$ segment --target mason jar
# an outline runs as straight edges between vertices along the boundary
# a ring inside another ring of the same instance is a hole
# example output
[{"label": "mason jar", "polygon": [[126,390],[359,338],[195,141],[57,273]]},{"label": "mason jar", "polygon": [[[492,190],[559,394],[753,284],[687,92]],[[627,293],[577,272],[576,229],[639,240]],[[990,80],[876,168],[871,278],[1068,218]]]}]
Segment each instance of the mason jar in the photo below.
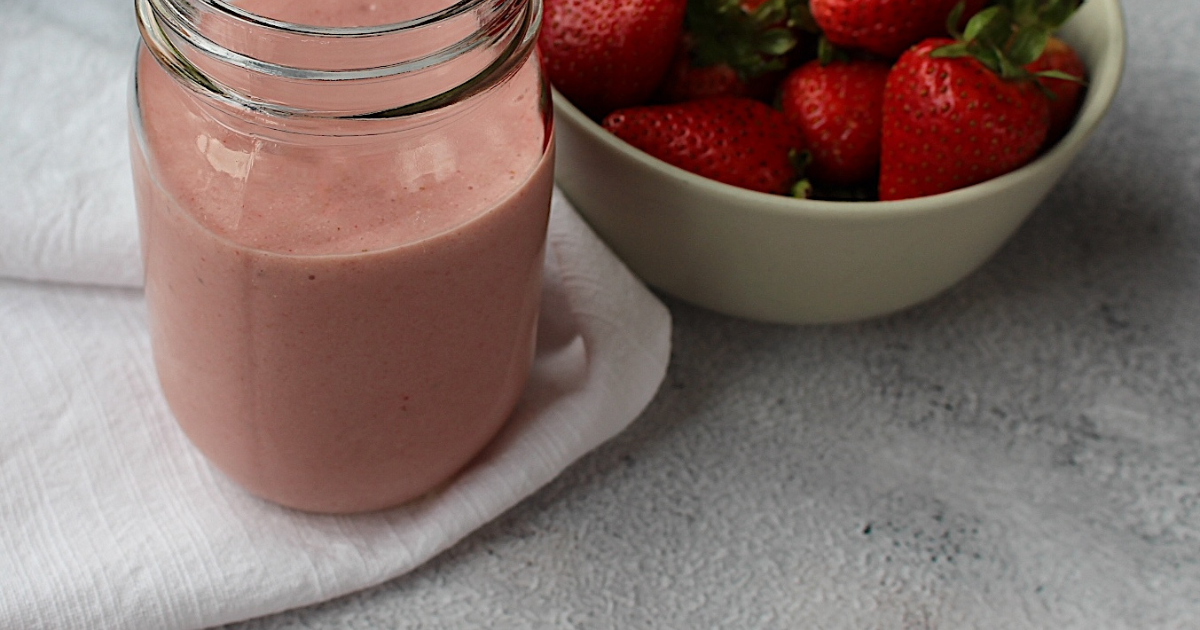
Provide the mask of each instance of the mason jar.
[{"label": "mason jar", "polygon": [[541,0],[135,0],[141,34],[131,95],[132,150],[153,355],[162,390],[177,422],[195,446],[219,469],[256,496],[302,510],[339,513],[375,510],[404,503],[446,484],[501,430],[521,395],[533,358],[553,166],[552,113],[534,47],[540,22]]}]

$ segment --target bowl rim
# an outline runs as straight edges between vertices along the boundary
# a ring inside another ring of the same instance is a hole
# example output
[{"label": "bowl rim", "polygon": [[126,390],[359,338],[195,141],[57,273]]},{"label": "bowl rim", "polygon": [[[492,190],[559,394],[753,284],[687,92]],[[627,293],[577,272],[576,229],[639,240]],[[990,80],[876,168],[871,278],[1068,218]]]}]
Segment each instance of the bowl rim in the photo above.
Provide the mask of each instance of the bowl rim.
[{"label": "bowl rim", "polygon": [[1099,4],[1108,43],[1089,70],[1091,74],[1084,103],[1068,133],[1052,147],[1027,164],[1011,172],[971,186],[935,195],[895,201],[837,201],[802,199],[748,190],[706,178],[669,164],[635,148],[606,131],[552,87],[555,112],[586,131],[609,149],[622,154],[646,168],[681,180],[705,196],[738,203],[737,209],[726,208],[718,202],[709,207],[738,213],[750,211],[771,215],[806,215],[811,217],[867,220],[875,218],[926,214],[969,205],[972,201],[997,194],[1035,178],[1040,170],[1066,154],[1073,154],[1090,138],[1114,101],[1124,72],[1127,38],[1124,14],[1119,0],[1086,0],[1083,7]]}]

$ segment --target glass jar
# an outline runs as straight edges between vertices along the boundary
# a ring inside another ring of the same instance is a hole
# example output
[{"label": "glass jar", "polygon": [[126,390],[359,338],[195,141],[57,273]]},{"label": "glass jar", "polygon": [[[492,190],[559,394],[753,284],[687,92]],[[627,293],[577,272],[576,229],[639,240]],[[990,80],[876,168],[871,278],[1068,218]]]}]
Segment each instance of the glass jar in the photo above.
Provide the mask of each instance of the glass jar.
[{"label": "glass jar", "polygon": [[522,392],[532,362],[552,180],[553,136],[548,91],[533,49],[541,14],[540,0],[378,0],[374,3],[324,0],[136,0],[141,33],[131,98],[132,150],[153,353],[162,389],[178,423],[198,449],[223,472],[257,496],[303,510],[341,513],[380,509],[404,503],[443,484],[478,454],[503,426]]}]

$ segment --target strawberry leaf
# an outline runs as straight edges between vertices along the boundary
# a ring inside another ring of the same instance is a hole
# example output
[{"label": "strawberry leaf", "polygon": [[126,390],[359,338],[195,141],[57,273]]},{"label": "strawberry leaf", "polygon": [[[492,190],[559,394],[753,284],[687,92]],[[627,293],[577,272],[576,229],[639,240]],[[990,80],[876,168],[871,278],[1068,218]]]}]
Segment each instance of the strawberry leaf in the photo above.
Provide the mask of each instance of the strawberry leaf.
[{"label": "strawberry leaf", "polygon": [[1045,70],[1034,73],[1034,76],[1041,78],[1049,78],[1069,81],[1085,85],[1088,83],[1086,79],[1058,70]]},{"label": "strawberry leaf", "polygon": [[766,55],[776,56],[780,56],[785,54],[794,48],[798,40],[795,34],[791,31],[785,28],[772,28],[763,32],[757,41],[757,51]]},{"label": "strawberry leaf", "polygon": [[1040,25],[1019,30],[1013,38],[1006,55],[1014,65],[1023,66],[1030,64],[1039,58],[1045,49],[1051,33]]},{"label": "strawberry leaf", "polygon": [[960,0],[952,9],[948,15],[946,25],[947,32],[955,39],[963,39],[963,34],[959,26],[965,13],[966,4],[964,0]]},{"label": "strawberry leaf", "polygon": [[1003,55],[996,47],[976,46],[971,48],[971,54],[984,65],[994,72],[1003,76],[1002,65],[1001,59]]},{"label": "strawberry leaf", "polygon": [[1052,30],[1056,29],[1063,25],[1075,12],[1081,4],[1081,0],[1050,0],[1042,9],[1039,13],[1040,22]]},{"label": "strawberry leaf", "polygon": [[956,58],[970,56],[973,54],[969,49],[967,42],[957,42],[945,45],[930,52],[930,56],[934,58]]},{"label": "strawberry leaf", "polygon": [[1000,76],[1004,78],[1015,78],[1027,76],[1027,73],[1022,66],[1016,64],[1002,51],[998,48],[993,48],[998,63]]},{"label": "strawberry leaf", "polygon": [[1003,45],[1008,39],[1012,31],[1012,12],[1006,7],[1002,5],[996,5],[982,10],[969,21],[963,34],[963,39],[969,42],[979,40],[987,44]]},{"label": "strawberry leaf", "polygon": [[1033,14],[1037,9],[1037,0],[1013,0],[1012,7],[1013,13],[1018,16],[1023,16]]},{"label": "strawberry leaf", "polygon": [[751,14],[755,22],[768,27],[785,21],[788,17],[788,10],[785,0],[768,0],[762,4]]}]

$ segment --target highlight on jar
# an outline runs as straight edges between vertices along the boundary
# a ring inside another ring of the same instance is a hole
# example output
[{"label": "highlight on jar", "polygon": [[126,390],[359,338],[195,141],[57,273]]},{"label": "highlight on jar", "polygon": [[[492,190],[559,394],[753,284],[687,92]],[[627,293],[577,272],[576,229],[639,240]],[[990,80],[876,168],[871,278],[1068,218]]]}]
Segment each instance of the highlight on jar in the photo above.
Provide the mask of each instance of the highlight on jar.
[{"label": "highlight on jar", "polygon": [[541,17],[540,0],[420,0],[375,4],[296,0],[136,0],[141,38],[131,91],[131,143],[153,355],[162,390],[181,429],[216,467],[258,497],[301,510],[344,514],[401,505],[447,482],[480,452],[506,423],[524,387],[532,364],[553,173],[554,143],[550,98],[534,50]]}]

